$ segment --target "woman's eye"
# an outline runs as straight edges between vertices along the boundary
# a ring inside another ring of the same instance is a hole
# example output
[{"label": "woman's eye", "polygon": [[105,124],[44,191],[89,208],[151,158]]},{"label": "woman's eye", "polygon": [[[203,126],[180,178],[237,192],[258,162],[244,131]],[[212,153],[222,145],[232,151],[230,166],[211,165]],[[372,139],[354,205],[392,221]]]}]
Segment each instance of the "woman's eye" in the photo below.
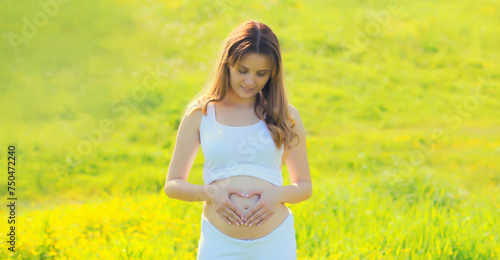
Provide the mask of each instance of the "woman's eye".
[{"label": "woman's eye", "polygon": [[[267,75],[267,73],[264,73],[260,74],[256,74],[260,77],[263,77]],[[239,73],[243,74],[247,73],[247,71],[238,70]]]}]

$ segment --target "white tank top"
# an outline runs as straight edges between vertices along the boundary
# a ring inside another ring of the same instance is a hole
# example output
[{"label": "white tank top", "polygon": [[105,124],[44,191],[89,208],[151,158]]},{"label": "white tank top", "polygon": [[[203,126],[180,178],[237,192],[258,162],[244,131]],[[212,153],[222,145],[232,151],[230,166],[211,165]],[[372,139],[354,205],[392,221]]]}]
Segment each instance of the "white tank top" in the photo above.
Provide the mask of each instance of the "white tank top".
[{"label": "white tank top", "polygon": [[277,186],[283,186],[283,179],[281,169],[281,159],[284,149],[282,144],[281,149],[277,149],[265,122],[261,120],[257,123],[252,125],[239,127],[222,125],[217,122],[215,114],[215,106],[213,102],[210,102],[207,108],[207,115],[203,115],[200,126],[200,139],[202,151],[205,159],[203,169],[203,179],[206,186],[216,180],[220,180],[229,177],[243,175],[256,177],[269,182]]}]

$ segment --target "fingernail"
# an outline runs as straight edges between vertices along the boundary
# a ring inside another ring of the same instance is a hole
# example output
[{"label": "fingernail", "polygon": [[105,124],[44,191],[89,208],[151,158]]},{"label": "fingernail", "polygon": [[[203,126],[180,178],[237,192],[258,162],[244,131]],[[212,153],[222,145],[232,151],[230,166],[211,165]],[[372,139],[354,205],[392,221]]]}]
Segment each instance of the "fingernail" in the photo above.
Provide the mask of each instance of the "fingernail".
[{"label": "fingernail", "polygon": [[245,197],[248,197],[249,195],[250,194],[245,194]]},{"label": "fingernail", "polygon": [[252,226],[252,224],[248,225],[251,226]]},{"label": "fingernail", "polygon": [[245,196],[245,194],[243,193],[241,193],[241,196]]},{"label": "fingernail", "polygon": [[239,226],[239,224],[240,223],[236,222],[237,226]]},{"label": "fingernail", "polygon": [[260,223],[256,226],[260,226],[261,224]]}]

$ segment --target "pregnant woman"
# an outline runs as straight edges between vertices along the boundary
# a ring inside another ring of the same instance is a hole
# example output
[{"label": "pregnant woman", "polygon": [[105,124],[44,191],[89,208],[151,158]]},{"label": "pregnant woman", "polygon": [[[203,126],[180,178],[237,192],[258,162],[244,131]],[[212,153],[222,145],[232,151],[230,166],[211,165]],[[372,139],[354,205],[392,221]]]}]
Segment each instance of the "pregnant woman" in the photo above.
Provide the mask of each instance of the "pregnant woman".
[{"label": "pregnant woman", "polygon": [[[281,53],[277,37],[266,24],[249,20],[233,30],[223,43],[211,82],[188,105],[178,129],[177,138],[166,179],[165,192],[169,198],[192,202],[203,201],[203,212],[201,216],[201,231],[197,255],[197,260],[216,259],[287,259],[297,259],[293,213],[284,203],[294,204],[308,199],[312,194],[312,186],[306,148],[306,133],[298,110],[288,103],[284,86]],[[203,179],[205,185],[197,185],[186,182],[200,145],[204,154]],[[282,167],[286,161],[291,185],[283,186]]]}]

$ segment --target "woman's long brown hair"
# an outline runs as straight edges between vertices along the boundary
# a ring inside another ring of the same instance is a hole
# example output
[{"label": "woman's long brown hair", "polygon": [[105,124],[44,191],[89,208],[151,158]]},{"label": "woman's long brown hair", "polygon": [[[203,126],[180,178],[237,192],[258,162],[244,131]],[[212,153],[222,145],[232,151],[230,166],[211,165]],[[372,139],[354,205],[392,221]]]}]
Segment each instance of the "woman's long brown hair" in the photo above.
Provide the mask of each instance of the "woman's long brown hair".
[{"label": "woman's long brown hair", "polygon": [[[257,94],[254,109],[256,114],[266,123],[277,149],[284,148],[283,154],[281,160],[281,168],[286,159],[291,148],[291,142],[296,136],[298,142],[298,134],[292,129],[295,125],[295,122],[291,116],[288,107],[288,101],[284,85],[281,53],[278,39],[271,29],[265,24],[255,21],[247,21],[234,29],[224,41],[215,66],[214,65],[212,73],[213,77],[205,86],[202,91],[195,96],[187,106],[185,115],[200,109],[205,116],[207,113],[207,107],[210,102],[218,102],[222,100],[229,90],[229,68],[239,64],[241,60],[249,54],[254,53],[268,55],[271,59],[273,66],[270,78],[263,89]],[[285,119],[289,121],[290,126]]]}]

